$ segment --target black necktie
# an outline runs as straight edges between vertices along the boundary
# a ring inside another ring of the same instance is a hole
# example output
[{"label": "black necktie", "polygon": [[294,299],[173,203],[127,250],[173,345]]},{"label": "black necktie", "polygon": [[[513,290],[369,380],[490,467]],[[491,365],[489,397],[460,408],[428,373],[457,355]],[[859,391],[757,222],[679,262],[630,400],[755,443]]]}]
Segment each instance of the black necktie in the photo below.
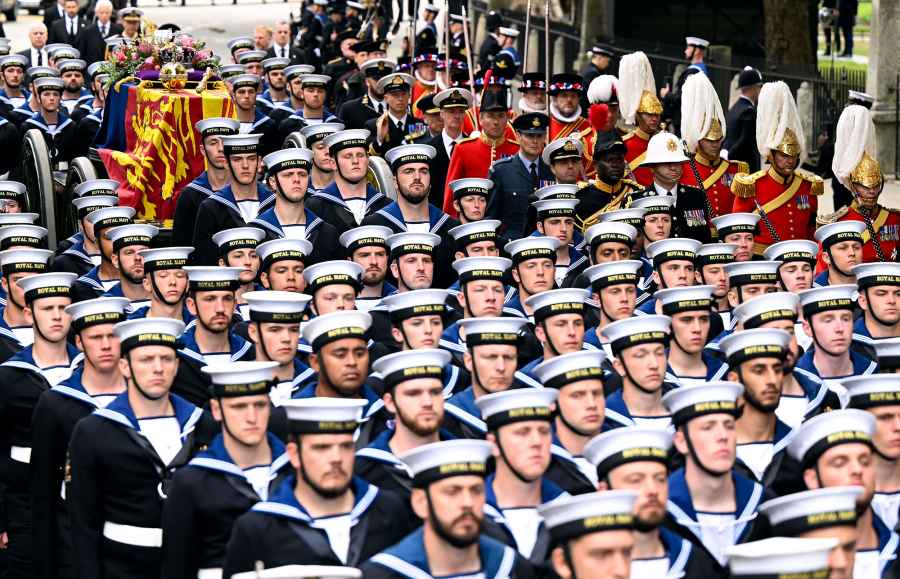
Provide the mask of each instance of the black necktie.
[{"label": "black necktie", "polygon": [[457,145],[456,141],[452,141],[450,145],[450,148],[448,157],[452,157],[453,152],[455,148],[456,143]]},{"label": "black necktie", "polygon": [[536,162],[531,162],[530,168],[530,172],[532,183],[532,189],[536,191],[538,184],[538,176],[537,171]]},{"label": "black necktie", "polygon": [[42,51],[38,50],[37,53],[37,66],[42,66],[43,62],[42,61]]},{"label": "black necktie", "polygon": [[400,121],[399,120],[396,124],[396,126],[397,130],[402,132],[403,130],[403,123]]},{"label": "black necktie", "polygon": [[108,33],[108,29],[106,24],[103,24],[101,27],[101,33],[104,38],[106,37]]}]

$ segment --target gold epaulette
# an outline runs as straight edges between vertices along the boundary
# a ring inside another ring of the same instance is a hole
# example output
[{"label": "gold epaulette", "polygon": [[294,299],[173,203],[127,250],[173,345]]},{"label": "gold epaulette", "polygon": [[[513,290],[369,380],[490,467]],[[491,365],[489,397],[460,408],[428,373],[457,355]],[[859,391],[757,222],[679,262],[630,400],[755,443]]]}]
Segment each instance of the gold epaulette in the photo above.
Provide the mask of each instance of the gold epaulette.
[{"label": "gold epaulette", "polygon": [[586,188],[591,186],[593,182],[589,181],[578,181],[577,184],[577,188],[579,191]]},{"label": "gold epaulette", "polygon": [[407,143],[411,143],[415,140],[425,135],[428,129],[412,133],[405,136],[404,139]]},{"label": "gold epaulette", "polygon": [[621,137],[623,142],[628,140],[635,136],[635,135],[634,131],[630,131]]},{"label": "gold epaulette", "polygon": [[801,178],[810,183],[810,193],[818,196],[824,194],[824,181],[820,176],[803,169],[798,169],[794,172]]},{"label": "gold epaulette", "polygon": [[327,62],[328,65],[340,63],[343,59],[343,57],[337,57],[333,59]]},{"label": "gold epaulette", "polygon": [[747,162],[736,160],[731,161],[731,163],[737,166],[739,173],[749,173],[749,165]]},{"label": "gold epaulette", "polygon": [[731,186],[731,190],[734,195],[741,198],[747,198],[755,196],[755,185],[756,181],[766,174],[766,170],[761,170],[751,174],[743,172],[735,174]]},{"label": "gold epaulette", "polygon": [[816,223],[820,226],[829,224],[834,223],[838,221],[849,212],[849,206],[843,206],[842,208],[832,213],[820,216],[817,216]]}]

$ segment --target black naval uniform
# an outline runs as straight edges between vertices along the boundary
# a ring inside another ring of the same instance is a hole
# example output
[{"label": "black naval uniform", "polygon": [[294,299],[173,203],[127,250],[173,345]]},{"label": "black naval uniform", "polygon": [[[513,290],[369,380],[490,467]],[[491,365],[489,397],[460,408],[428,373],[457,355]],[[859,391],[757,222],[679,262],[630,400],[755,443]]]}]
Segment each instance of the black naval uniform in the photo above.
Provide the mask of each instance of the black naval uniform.
[{"label": "black naval uniform", "polygon": [[[678,183],[676,201],[673,211],[672,237],[677,237],[694,239],[704,244],[712,242],[712,234],[709,223],[710,217],[707,212],[706,203],[706,196],[701,189]],[[629,205],[635,200],[649,196],[657,195],[656,189],[652,185],[643,191],[635,192],[629,196]]]},{"label": "black naval uniform", "polygon": [[756,144],[756,106],[749,98],[741,96],[735,103],[728,112],[726,122],[727,128],[723,148],[728,151],[728,159],[746,162],[749,166],[749,172],[753,173],[760,169],[760,157]]},{"label": "black naval uniform", "polygon": [[42,134],[50,153],[52,163],[63,161],[67,162],[72,160],[77,153],[76,132],[76,124],[61,110],[58,114],[58,119],[55,127],[51,128],[40,112],[36,112],[23,123],[21,129],[23,133],[31,129],[38,129]]},{"label": "black naval uniform", "polygon": [[419,133],[422,127],[422,122],[415,118],[408,110],[404,120],[398,124],[395,124],[387,113],[384,114],[385,119],[383,122],[388,123],[389,126],[387,138],[379,144],[377,138],[378,132],[377,128],[379,117],[371,118],[365,121],[364,128],[370,131],[371,137],[371,149],[381,157],[393,148],[408,143],[407,136]]},{"label": "black naval uniform", "polygon": [[[368,92],[361,97],[345,101],[338,110],[337,116],[343,121],[346,129],[359,129],[366,128],[366,123],[371,119],[377,119],[380,114],[371,101]],[[383,101],[381,107],[386,107]]]},{"label": "black naval uniform", "polygon": [[79,578],[88,579],[114,578],[159,579],[162,560],[162,511],[168,485],[175,470],[186,464],[199,448],[208,443],[220,429],[210,415],[176,395],[169,395],[181,430],[182,447],[173,460],[167,465],[139,429],[139,424],[128,402],[128,394],[124,393],[106,407],[81,420],[74,429],[70,446],[71,479],[69,496],[75,563]]},{"label": "black naval uniform", "polygon": [[[219,254],[218,248],[212,239],[214,234],[227,229],[245,226],[249,223],[243,219],[230,185],[201,201],[198,209],[196,223],[193,229],[193,242],[187,245],[195,247],[192,257],[193,262],[198,265],[217,265]],[[257,216],[274,204],[275,198],[274,193],[261,183],[257,183],[257,198],[259,202]]]},{"label": "black naval uniform", "polygon": [[575,209],[575,225],[582,234],[594,224],[598,223],[602,213],[613,210],[624,208],[625,196],[633,192],[641,190],[641,186],[636,182],[628,179],[622,179],[611,185],[599,179],[579,183],[576,198],[580,201]]},{"label": "black naval uniform", "polygon": [[397,495],[382,490],[356,477],[352,479],[351,485],[354,496],[354,506],[349,514],[352,520],[347,560],[342,562],[332,549],[326,532],[320,528],[297,501],[294,495],[296,476],[291,476],[284,481],[266,502],[257,503],[250,511],[238,518],[229,541],[223,576],[230,577],[236,573],[254,570],[256,562],[260,561],[268,568],[294,564],[305,565],[339,565],[356,566],[382,550],[398,542],[410,529],[408,508]]},{"label": "black naval uniform", "polygon": [[[307,198],[305,207],[336,228],[339,236],[351,229],[358,227],[362,224],[356,222],[354,215],[343,199],[336,182],[332,182],[322,190],[314,193]],[[391,200],[381,192],[375,189],[371,184],[367,184],[365,217],[390,204]]]},{"label": "black naval uniform", "polygon": [[197,215],[202,202],[215,193],[209,180],[208,173],[205,171],[181,190],[179,194],[173,219],[172,232],[172,244],[176,247],[183,247],[192,246]]}]

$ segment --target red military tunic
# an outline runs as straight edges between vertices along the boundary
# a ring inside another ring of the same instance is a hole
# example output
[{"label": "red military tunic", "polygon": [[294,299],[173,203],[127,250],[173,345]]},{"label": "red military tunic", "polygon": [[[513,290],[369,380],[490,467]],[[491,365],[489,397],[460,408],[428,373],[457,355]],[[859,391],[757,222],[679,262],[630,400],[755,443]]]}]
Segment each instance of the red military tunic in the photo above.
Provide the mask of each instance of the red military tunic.
[{"label": "red military tunic", "polygon": [[549,138],[548,142],[561,138],[572,136],[579,136],[583,147],[583,157],[584,175],[589,178],[593,178],[596,172],[593,161],[593,150],[596,137],[596,132],[588,120],[582,117],[570,122],[559,121],[555,116],[550,115]]},{"label": "red military tunic", "polygon": [[518,142],[502,136],[497,142],[493,143],[483,134],[466,138],[458,142],[453,151],[448,169],[445,188],[443,207],[444,212],[456,219],[457,213],[453,206],[453,195],[449,184],[455,180],[465,178],[487,178],[489,169],[494,161],[500,159],[517,154],[519,150]]},{"label": "red military tunic", "polygon": [[412,88],[412,104],[413,102],[412,111],[414,116],[419,119],[424,119],[424,112],[419,109],[418,104],[420,99],[426,95],[435,93],[435,83],[429,85],[417,78]]},{"label": "red military tunic", "polygon": [[[877,205],[875,215],[871,222],[886,261],[896,261],[898,248],[900,244],[900,212]],[[863,262],[869,262],[879,261],[868,227],[862,234],[864,243],[863,248]],[[854,220],[864,222],[864,218],[858,211],[858,204],[855,199],[849,208],[845,207],[837,213],[838,221]]]},{"label": "red military tunic", "polygon": [[[731,186],[735,173],[746,173],[750,170],[746,162],[740,161],[730,161],[722,159],[715,165],[701,155],[695,154],[696,167],[708,196],[714,216],[721,216],[732,212],[734,201],[734,196],[731,190]],[[697,181],[689,162],[684,162],[681,183],[689,186],[698,187]]]},{"label": "red military tunic", "polygon": [[[771,167],[749,175],[741,173],[735,177],[732,184],[732,190],[735,195],[733,212],[747,212],[761,214],[757,207],[756,202],[761,206],[781,241],[793,239],[814,239],[818,203],[817,196],[823,194],[824,184],[821,178],[804,170],[796,170],[793,175],[786,180],[777,174]],[[754,243],[754,254],[761,255],[767,247],[775,242],[762,219]]]},{"label": "red military tunic", "polygon": [[[626,148],[625,160],[634,176],[634,179],[644,187],[649,187],[653,182],[653,176],[650,168],[640,166],[646,156],[647,147],[651,136],[643,131],[638,127],[622,136]],[[630,178],[628,169],[626,168],[625,177]]]},{"label": "red military tunic", "polygon": [[[468,108],[462,126],[462,132],[465,134],[470,134],[476,131],[480,131],[477,120],[477,116],[479,112],[479,107]],[[508,122],[506,127],[504,136],[507,140],[516,141],[517,136],[512,126],[512,122],[516,116],[513,110],[508,113]]]}]

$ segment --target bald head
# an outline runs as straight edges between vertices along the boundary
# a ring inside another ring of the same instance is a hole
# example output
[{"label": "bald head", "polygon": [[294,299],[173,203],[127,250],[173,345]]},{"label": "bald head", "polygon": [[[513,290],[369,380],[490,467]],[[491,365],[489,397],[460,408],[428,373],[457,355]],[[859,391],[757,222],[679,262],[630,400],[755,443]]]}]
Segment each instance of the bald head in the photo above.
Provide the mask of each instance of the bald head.
[{"label": "bald head", "polygon": [[29,39],[32,47],[39,50],[45,46],[47,41],[47,27],[42,23],[34,23],[29,29]]}]

